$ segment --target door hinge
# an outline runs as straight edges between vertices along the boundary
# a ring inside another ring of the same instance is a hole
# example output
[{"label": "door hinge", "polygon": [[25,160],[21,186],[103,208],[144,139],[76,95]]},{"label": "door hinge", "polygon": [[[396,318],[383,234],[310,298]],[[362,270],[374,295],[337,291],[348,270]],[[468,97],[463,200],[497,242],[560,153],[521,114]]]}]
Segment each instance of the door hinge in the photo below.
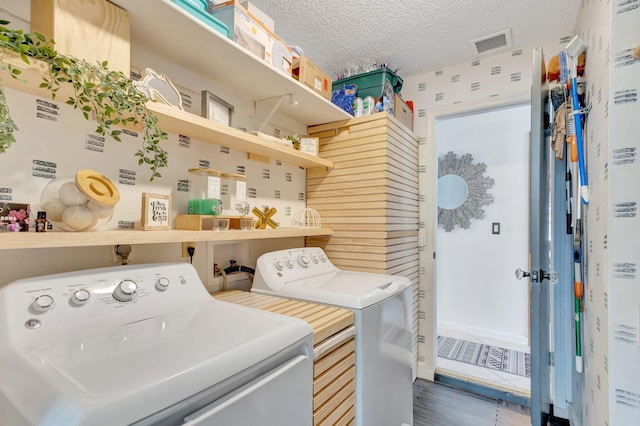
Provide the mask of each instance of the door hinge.
[{"label": "door hinge", "polygon": [[549,355],[549,365],[551,366],[555,366],[555,354],[554,352],[550,352]]}]

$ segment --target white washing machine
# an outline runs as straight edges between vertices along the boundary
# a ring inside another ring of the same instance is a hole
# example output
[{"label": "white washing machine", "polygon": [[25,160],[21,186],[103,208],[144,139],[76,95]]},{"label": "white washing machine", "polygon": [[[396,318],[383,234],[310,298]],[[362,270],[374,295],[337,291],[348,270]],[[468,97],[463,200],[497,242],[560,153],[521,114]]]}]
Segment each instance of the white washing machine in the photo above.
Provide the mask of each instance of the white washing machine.
[{"label": "white washing machine", "polygon": [[356,337],[356,426],[405,426],[413,424],[412,362],[411,283],[407,278],[398,276],[347,271],[339,270],[330,262],[321,248],[310,247],[271,252],[258,257],[252,291],[332,305],[351,309],[355,315]]},{"label": "white washing machine", "polygon": [[217,425],[248,425],[295,426],[312,424],[312,330],[304,321],[216,300],[208,294],[193,267],[187,263],[120,266],[46,276],[16,281],[0,288],[0,408],[2,426],[27,425]]}]

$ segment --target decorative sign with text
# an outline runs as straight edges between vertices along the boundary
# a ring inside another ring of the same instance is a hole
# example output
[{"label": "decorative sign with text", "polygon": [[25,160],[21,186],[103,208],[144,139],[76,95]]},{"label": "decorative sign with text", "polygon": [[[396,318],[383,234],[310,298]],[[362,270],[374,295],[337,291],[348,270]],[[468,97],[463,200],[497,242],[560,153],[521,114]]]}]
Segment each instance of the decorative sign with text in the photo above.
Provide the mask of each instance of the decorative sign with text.
[{"label": "decorative sign with text", "polygon": [[141,226],[143,230],[165,230],[170,228],[171,197],[168,195],[164,195],[148,193],[142,193],[142,205]]}]

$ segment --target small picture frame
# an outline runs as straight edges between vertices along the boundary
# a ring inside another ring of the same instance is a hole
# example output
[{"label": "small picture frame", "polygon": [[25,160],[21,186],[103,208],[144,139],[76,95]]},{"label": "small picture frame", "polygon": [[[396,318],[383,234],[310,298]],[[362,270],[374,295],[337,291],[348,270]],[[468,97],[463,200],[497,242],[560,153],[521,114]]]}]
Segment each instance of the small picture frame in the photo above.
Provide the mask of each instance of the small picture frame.
[{"label": "small picture frame", "polygon": [[215,121],[216,123],[223,124],[227,126],[231,126],[234,109],[233,105],[230,104],[207,90],[203,90],[201,93],[202,109],[202,117]]},{"label": "small picture frame", "polygon": [[318,156],[319,152],[319,137],[304,136],[300,136],[300,151],[313,155]]},{"label": "small picture frame", "polygon": [[171,229],[171,196],[169,195],[156,194],[143,192],[142,195],[142,203],[141,226],[143,230],[166,230]]}]

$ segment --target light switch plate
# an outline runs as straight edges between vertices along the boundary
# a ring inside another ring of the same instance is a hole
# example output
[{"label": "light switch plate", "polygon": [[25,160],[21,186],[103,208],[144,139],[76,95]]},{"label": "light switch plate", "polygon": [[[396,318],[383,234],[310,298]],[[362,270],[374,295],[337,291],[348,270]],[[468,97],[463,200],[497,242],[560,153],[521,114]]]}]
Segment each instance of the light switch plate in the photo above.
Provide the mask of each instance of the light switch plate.
[{"label": "light switch plate", "polygon": [[492,225],[492,234],[500,234],[500,223],[498,222],[493,222]]}]

